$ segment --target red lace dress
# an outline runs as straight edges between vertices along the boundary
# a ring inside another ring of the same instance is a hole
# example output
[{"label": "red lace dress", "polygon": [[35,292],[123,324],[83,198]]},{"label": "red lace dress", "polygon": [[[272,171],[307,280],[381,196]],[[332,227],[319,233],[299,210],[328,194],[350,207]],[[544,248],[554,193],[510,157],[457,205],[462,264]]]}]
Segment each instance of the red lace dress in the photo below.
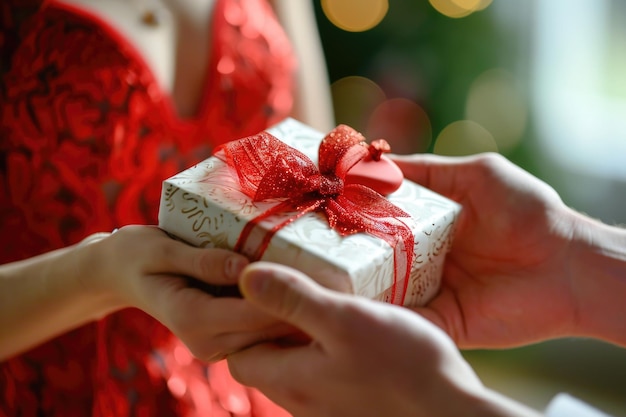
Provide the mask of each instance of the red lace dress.
[{"label": "red lace dress", "polygon": [[[108,231],[126,224],[156,224],[161,180],[208,156],[216,144],[258,132],[285,117],[290,112],[293,83],[294,58],[287,39],[268,4],[262,0],[217,0],[212,17],[211,58],[200,110],[194,119],[177,119],[170,97],[161,90],[147,65],[123,37],[95,15],[53,1],[3,0],[0,5],[0,263],[13,261],[72,244],[94,232]],[[232,380],[223,362],[208,367],[193,359],[186,348],[155,320],[138,310],[128,309],[70,332],[0,364],[0,416],[231,416],[276,416],[287,415],[255,391],[240,386]]]}]

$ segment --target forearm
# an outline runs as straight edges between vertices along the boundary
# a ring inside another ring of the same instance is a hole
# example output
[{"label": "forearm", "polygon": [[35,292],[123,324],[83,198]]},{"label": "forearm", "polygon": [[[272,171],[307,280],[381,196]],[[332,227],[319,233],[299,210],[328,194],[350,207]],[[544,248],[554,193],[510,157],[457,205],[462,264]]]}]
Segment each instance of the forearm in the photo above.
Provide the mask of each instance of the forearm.
[{"label": "forearm", "polygon": [[576,249],[571,261],[573,277],[572,282],[572,290],[578,302],[577,314],[578,332],[580,336],[599,338],[619,345],[626,346],[626,323],[623,319],[626,315],[626,230],[617,227],[613,227],[577,214],[574,240]]},{"label": "forearm", "polygon": [[79,252],[88,249],[84,243],[48,253],[29,259],[0,266],[0,360],[28,349],[51,338],[97,318],[117,307],[115,301],[105,292],[95,290],[84,284],[85,275],[90,273],[86,260]]}]

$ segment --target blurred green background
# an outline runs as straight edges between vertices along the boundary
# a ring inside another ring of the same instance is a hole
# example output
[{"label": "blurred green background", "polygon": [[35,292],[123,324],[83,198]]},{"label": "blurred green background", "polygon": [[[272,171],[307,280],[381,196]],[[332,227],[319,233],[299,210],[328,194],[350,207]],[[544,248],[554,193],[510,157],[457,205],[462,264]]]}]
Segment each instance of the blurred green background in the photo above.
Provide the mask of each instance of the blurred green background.
[{"label": "blurred green background", "polygon": [[[487,151],[499,152],[552,185],[569,206],[611,224],[626,224],[626,48],[626,2],[619,0],[323,0],[314,2],[331,82],[337,123],[348,123],[371,139],[385,136],[396,153],[429,152],[458,155]],[[508,350],[463,352],[487,386],[542,410],[557,392],[568,392],[614,416],[626,416],[626,349],[591,340],[567,339]]]}]

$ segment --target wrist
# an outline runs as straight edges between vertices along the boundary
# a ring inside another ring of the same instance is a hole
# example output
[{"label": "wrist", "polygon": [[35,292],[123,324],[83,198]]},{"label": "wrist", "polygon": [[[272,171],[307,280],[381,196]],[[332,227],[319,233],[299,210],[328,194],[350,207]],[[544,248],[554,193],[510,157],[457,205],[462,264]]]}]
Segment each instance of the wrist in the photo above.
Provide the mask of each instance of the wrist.
[{"label": "wrist", "polygon": [[480,417],[539,417],[543,415],[540,412],[529,407],[501,394],[492,390],[485,388],[481,395],[470,398],[470,409],[475,411],[472,413],[465,413],[464,415]]},{"label": "wrist", "polygon": [[574,296],[576,308],[576,321],[575,336],[592,337],[621,345],[626,347],[626,323],[618,318],[626,315],[626,306],[623,302],[626,298],[626,230],[608,225],[576,213],[576,221],[574,229],[574,242],[575,252],[572,257],[572,270],[571,288]]},{"label": "wrist", "polygon": [[74,321],[79,325],[91,321],[97,320],[110,313],[123,307],[115,293],[112,289],[100,284],[101,262],[95,259],[100,255],[92,248],[91,243],[82,242],[76,245],[71,246],[50,253],[48,265],[42,270],[40,282],[50,296],[51,300],[58,302],[65,300],[65,307],[59,310],[67,316],[67,322]]},{"label": "wrist", "polygon": [[454,417],[458,416],[473,417],[540,417],[541,413],[508,397],[503,395],[484,386],[478,377],[471,378],[466,375],[459,378],[460,374],[455,377],[444,382],[444,387],[435,383],[429,396],[437,399],[437,415]]},{"label": "wrist", "polygon": [[475,386],[468,390],[461,388],[453,398],[448,396],[443,406],[447,408],[436,415],[447,416],[484,417],[539,417],[543,415],[540,412],[486,387],[481,384],[479,386]]},{"label": "wrist", "polygon": [[74,247],[75,252],[71,258],[74,262],[75,272],[72,276],[71,286],[75,288],[76,294],[90,301],[92,306],[88,314],[92,320],[98,319],[106,315],[129,306],[122,295],[124,292],[115,281],[116,277],[108,272],[108,266],[112,261],[113,256],[109,256],[105,240],[111,234],[107,233],[98,233],[88,237]]}]

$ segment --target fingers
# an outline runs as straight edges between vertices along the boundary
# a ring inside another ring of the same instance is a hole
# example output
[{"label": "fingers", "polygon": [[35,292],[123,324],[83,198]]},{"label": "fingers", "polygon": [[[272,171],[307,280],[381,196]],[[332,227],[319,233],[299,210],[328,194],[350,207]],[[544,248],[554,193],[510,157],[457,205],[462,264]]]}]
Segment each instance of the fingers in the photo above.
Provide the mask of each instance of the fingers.
[{"label": "fingers", "polygon": [[406,178],[436,192],[449,197],[453,195],[458,187],[456,180],[463,178],[458,174],[466,172],[459,167],[466,166],[476,158],[475,156],[465,157],[448,157],[430,154],[417,154],[413,155],[391,155],[389,156],[400,168]]},{"label": "fingers", "polygon": [[187,287],[184,281],[178,277],[166,276],[154,276],[142,281],[142,285],[140,290],[142,303],[137,305],[165,322],[167,326],[182,334],[205,334],[210,331],[212,335],[216,335],[237,332],[243,332],[263,329],[277,322],[271,315],[263,314],[239,298],[216,298],[195,289]]},{"label": "fingers", "polygon": [[402,170],[406,178],[419,183],[426,185],[435,177],[432,174],[446,166],[453,165],[458,165],[458,158],[454,158],[431,154],[421,154],[401,155],[391,154],[387,156],[394,161]]},{"label": "fingers", "polygon": [[[169,314],[174,317],[177,328],[184,328],[197,329],[200,321],[211,325],[211,331],[215,334],[237,332],[244,332],[259,329],[265,329],[277,322],[272,316],[260,313],[242,300],[234,298],[212,298],[191,289],[184,289],[177,294],[172,294],[170,305],[172,310]],[[169,300],[163,300],[166,304]],[[195,321],[192,316],[195,315]]]},{"label": "fingers", "polygon": [[110,237],[114,239],[124,240],[122,256],[141,258],[133,261],[141,263],[143,272],[147,274],[168,274],[191,277],[207,283],[219,285],[235,285],[241,272],[249,263],[248,259],[244,256],[225,249],[210,248],[197,248],[180,241],[171,238],[163,231],[157,227],[137,226],[126,226]]},{"label": "fingers", "polygon": [[192,288],[186,287],[184,281],[178,277],[166,276],[153,276],[143,281],[135,305],[154,317],[176,334],[188,347],[196,357],[206,361],[214,361],[222,358],[228,353],[245,348],[253,344],[282,337],[295,331],[290,325],[279,323],[271,316],[260,312],[244,300],[235,298],[216,298]]},{"label": "fingers", "polygon": [[219,284],[234,284],[243,270],[249,263],[248,259],[244,256],[225,249],[209,249],[195,248],[178,241],[172,240],[164,244],[166,253],[163,267],[167,269],[161,272],[168,272],[192,277],[208,283]]},{"label": "fingers", "polygon": [[261,262],[257,262],[244,269],[239,282],[240,289],[244,297],[250,302],[265,312],[300,329],[323,344],[327,342],[332,343],[333,339],[329,333],[329,321],[337,307],[338,300],[331,291],[323,288],[301,273],[293,269],[280,265]]},{"label": "fingers", "polygon": [[271,343],[256,345],[248,349],[236,352],[228,356],[228,363],[231,374],[236,380],[245,385],[255,387],[259,389],[272,399],[272,393],[288,390],[295,390],[295,385],[299,385],[314,373],[323,367],[324,354],[316,345],[297,347],[285,349]]},{"label": "fingers", "polygon": [[293,329],[282,323],[278,323],[259,330],[245,331],[228,333],[214,336],[197,338],[186,341],[187,345],[194,356],[205,362],[214,362],[226,358],[228,355],[267,341],[280,339],[293,332]]}]

